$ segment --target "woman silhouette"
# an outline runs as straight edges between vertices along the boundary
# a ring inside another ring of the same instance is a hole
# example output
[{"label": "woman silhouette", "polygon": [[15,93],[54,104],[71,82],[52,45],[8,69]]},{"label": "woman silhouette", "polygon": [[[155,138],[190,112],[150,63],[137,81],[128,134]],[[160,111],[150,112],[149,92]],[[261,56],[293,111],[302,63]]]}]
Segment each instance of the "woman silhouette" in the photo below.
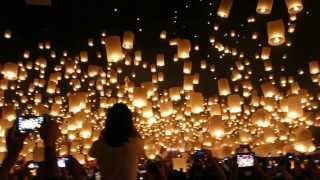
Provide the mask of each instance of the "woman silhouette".
[{"label": "woman silhouette", "polygon": [[141,138],[134,126],[132,118],[132,114],[126,105],[121,103],[117,103],[112,106],[108,111],[105,129],[101,134],[99,139],[95,142],[93,144],[90,150],[89,155],[97,159],[98,165],[99,165],[102,179],[115,180],[136,180],[137,172],[137,168],[139,156],[143,154],[143,143]]}]

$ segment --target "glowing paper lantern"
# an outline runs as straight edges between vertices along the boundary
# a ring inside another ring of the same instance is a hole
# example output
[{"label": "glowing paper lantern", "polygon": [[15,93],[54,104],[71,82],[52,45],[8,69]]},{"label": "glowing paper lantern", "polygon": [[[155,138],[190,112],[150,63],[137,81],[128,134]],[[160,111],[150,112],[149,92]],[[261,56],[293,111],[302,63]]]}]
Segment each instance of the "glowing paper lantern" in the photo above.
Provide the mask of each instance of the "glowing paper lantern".
[{"label": "glowing paper lantern", "polygon": [[219,79],[218,81],[218,85],[219,95],[222,96],[226,96],[230,94],[231,92],[228,79],[224,78],[223,79]]},{"label": "glowing paper lantern", "polygon": [[189,60],[185,60],[183,66],[183,73],[188,74],[190,74],[192,70],[192,62]]},{"label": "glowing paper lantern", "polygon": [[288,10],[288,13],[291,14],[295,14],[300,13],[303,9],[303,5],[301,0],[285,0]]},{"label": "glowing paper lantern", "polygon": [[264,95],[264,97],[273,97],[277,92],[277,88],[270,82],[266,82],[262,84],[261,87],[262,91]]},{"label": "glowing paper lantern", "polygon": [[257,110],[258,111],[253,112],[251,119],[252,119],[253,123],[259,127],[267,127],[271,124],[270,120],[271,118],[270,114],[266,111],[263,109],[261,108]]},{"label": "glowing paper lantern", "polygon": [[134,33],[130,31],[125,31],[123,35],[123,41],[122,46],[123,48],[128,50],[133,48],[134,38]]},{"label": "glowing paper lantern", "polygon": [[231,7],[232,9],[233,0],[221,0],[218,8],[217,15],[222,18],[228,18],[230,13]]},{"label": "glowing paper lantern", "polygon": [[107,58],[108,62],[114,62],[114,63],[118,62],[124,58],[124,56],[121,47],[120,37],[118,36],[108,36],[106,39],[106,48]]},{"label": "glowing paper lantern", "polygon": [[273,4],[273,0],[258,0],[257,6],[256,8],[256,12],[259,14],[264,14],[262,15],[269,14],[270,14],[272,9]]},{"label": "glowing paper lantern", "polygon": [[309,68],[310,74],[316,74],[320,73],[320,68],[319,61],[315,60],[314,61],[310,61],[309,64]]},{"label": "glowing paper lantern", "polygon": [[222,138],[225,134],[225,127],[224,122],[221,118],[221,116],[213,116],[212,118],[208,119],[208,130],[212,137],[217,138]]},{"label": "glowing paper lantern", "polygon": [[161,117],[166,117],[170,116],[173,112],[173,106],[172,102],[168,101],[169,102],[164,102],[160,103],[160,113]]},{"label": "glowing paper lantern", "polygon": [[157,54],[156,60],[156,64],[158,67],[162,67],[165,66],[165,61],[164,54]]},{"label": "glowing paper lantern", "polygon": [[193,89],[193,75],[184,75],[183,85],[183,89],[186,91],[192,91]]},{"label": "glowing paper lantern", "polygon": [[2,118],[7,120],[10,121],[10,122],[15,120],[16,119],[16,115],[15,108],[13,104],[9,104],[9,105],[3,107],[2,110]]},{"label": "glowing paper lantern", "polygon": [[279,20],[269,21],[267,24],[268,42],[269,45],[273,46],[277,46],[283,44],[285,41],[285,27],[282,19],[277,19]]},{"label": "glowing paper lantern", "polygon": [[18,77],[18,70],[19,68],[17,64],[13,63],[5,63],[3,66],[3,68],[1,72],[3,74],[4,78],[8,79],[9,80],[16,80]]},{"label": "glowing paper lantern", "polygon": [[190,92],[190,104],[191,112],[197,114],[202,112],[204,108],[203,106],[204,102],[202,94],[197,92]]},{"label": "glowing paper lantern", "polygon": [[268,60],[270,57],[271,52],[271,48],[269,47],[263,47],[261,52],[261,56],[260,56],[262,60]]},{"label": "glowing paper lantern", "polygon": [[81,51],[80,54],[80,61],[83,62],[87,62],[88,60],[88,52],[86,51]]},{"label": "glowing paper lantern", "polygon": [[235,94],[231,95],[230,94],[227,98],[228,105],[230,113],[237,113],[241,112],[241,97],[239,95]]},{"label": "glowing paper lantern", "polygon": [[81,110],[86,108],[87,98],[87,93],[81,92],[77,92],[79,93],[70,94],[68,98],[69,104],[69,112],[71,112],[76,113],[81,111]]},{"label": "glowing paper lantern", "polygon": [[179,39],[178,41],[177,54],[178,58],[184,59],[189,58],[189,54],[191,49],[191,44],[190,40],[186,39]]},{"label": "glowing paper lantern", "polygon": [[289,118],[294,118],[292,119],[298,118],[303,116],[303,111],[301,103],[301,97],[298,95],[294,95],[296,96],[291,96],[289,97],[287,102],[288,104],[288,112],[287,114]]},{"label": "glowing paper lantern", "polygon": [[174,101],[179,101],[181,99],[180,92],[180,87],[171,87],[169,90],[169,95],[171,100]]},{"label": "glowing paper lantern", "polygon": [[162,30],[160,34],[160,39],[166,39],[167,36],[167,32],[164,30]]},{"label": "glowing paper lantern", "polygon": [[137,87],[138,88],[134,88],[133,97],[133,106],[140,108],[146,106],[147,104],[147,90],[143,88]]}]

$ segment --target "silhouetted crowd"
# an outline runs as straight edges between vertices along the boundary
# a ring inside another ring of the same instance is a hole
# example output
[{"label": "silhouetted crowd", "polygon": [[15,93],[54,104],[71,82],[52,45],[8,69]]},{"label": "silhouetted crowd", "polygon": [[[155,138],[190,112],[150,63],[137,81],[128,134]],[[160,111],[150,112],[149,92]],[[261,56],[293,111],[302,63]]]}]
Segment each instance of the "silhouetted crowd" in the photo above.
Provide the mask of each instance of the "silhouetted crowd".
[{"label": "silhouetted crowd", "polygon": [[19,155],[23,147],[25,139],[33,133],[29,131],[19,131],[19,127],[15,125],[10,128],[6,135],[6,144],[7,152],[2,162],[0,169],[0,178],[5,180],[8,179],[20,180],[31,179],[60,179],[65,180],[73,179],[78,180],[87,179],[120,180],[209,180],[217,179],[228,180],[244,179],[248,180],[255,179],[263,180],[267,179],[300,180],[320,180],[320,156],[316,153],[309,155],[299,155],[289,154],[279,157],[270,157],[264,158],[255,156],[251,151],[249,146],[242,145],[232,157],[221,159],[216,159],[209,150],[201,149],[190,155],[173,151],[162,151],[151,160],[144,155],[143,148],[143,141],[133,124],[131,112],[125,104],[118,103],[111,107],[108,111],[105,127],[98,140],[94,142],[88,154],[93,159],[81,165],[74,156],[70,155],[62,157],[58,157],[57,152],[57,141],[60,136],[60,132],[57,123],[46,116],[45,121],[38,130],[39,135],[43,141],[44,147],[44,158],[43,162],[26,161],[20,158]]}]

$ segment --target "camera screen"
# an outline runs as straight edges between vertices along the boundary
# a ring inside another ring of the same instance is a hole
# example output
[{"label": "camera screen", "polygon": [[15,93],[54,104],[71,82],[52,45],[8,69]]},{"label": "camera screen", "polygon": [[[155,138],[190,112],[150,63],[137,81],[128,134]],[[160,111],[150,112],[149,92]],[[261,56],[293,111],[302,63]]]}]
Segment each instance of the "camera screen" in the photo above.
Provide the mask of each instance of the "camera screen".
[{"label": "camera screen", "polygon": [[250,167],[254,166],[254,156],[251,154],[241,154],[237,155],[237,161],[238,167]]},{"label": "camera screen", "polygon": [[27,167],[30,169],[38,169],[39,168],[39,164],[37,163],[30,163],[30,165],[29,163]]},{"label": "camera screen", "polygon": [[63,168],[65,168],[68,160],[68,158],[62,157],[57,159],[57,163],[58,167]]},{"label": "camera screen", "polygon": [[18,121],[17,126],[18,124],[18,130],[21,132],[25,132],[33,130],[41,127],[42,122],[43,124],[44,118],[42,117],[34,117],[28,118],[22,117],[18,117]]}]

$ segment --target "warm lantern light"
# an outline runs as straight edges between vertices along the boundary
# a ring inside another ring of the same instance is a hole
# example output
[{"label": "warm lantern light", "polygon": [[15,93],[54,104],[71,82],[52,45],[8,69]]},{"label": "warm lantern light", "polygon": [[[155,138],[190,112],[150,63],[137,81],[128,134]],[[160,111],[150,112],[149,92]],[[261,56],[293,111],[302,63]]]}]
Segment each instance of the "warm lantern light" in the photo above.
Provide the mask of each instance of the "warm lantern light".
[{"label": "warm lantern light", "polygon": [[273,4],[273,0],[258,0],[257,6],[256,8],[256,12],[259,14],[264,14],[262,15],[269,14],[270,14],[272,9]]},{"label": "warm lantern light", "polygon": [[183,73],[188,74],[190,74],[192,70],[192,62],[189,60],[185,60],[183,66]]},{"label": "warm lantern light", "polygon": [[219,95],[222,96],[226,96],[230,94],[231,92],[228,79],[224,78],[223,79],[219,79],[218,82]]},{"label": "warm lantern light", "polygon": [[285,41],[285,27],[282,19],[278,19],[280,20],[269,21],[267,24],[268,42],[269,45],[273,46],[277,46],[283,44]]},{"label": "warm lantern light", "polygon": [[133,48],[134,40],[134,33],[130,31],[125,31],[123,35],[123,41],[122,46],[124,49],[128,49],[128,50]]},{"label": "warm lantern light", "polygon": [[263,47],[261,52],[261,56],[260,56],[262,60],[268,60],[270,57],[271,52],[271,48],[269,47]]},{"label": "warm lantern light", "polygon": [[285,0],[288,10],[288,13],[291,14],[295,14],[300,13],[303,9],[303,5],[301,0]]},{"label": "warm lantern light", "polygon": [[83,62],[87,62],[88,60],[88,52],[86,51],[81,51],[80,54],[80,61]]},{"label": "warm lantern light", "polygon": [[5,63],[1,72],[3,74],[4,78],[8,79],[9,80],[16,80],[18,77],[18,70],[19,68],[17,64],[13,63],[6,63],[6,65]]},{"label": "warm lantern light", "polygon": [[309,70],[310,74],[316,74],[320,73],[320,68],[319,61],[315,60],[314,61],[310,61],[309,64]]},{"label": "warm lantern light", "polygon": [[190,40],[184,39],[179,39],[178,42],[178,53],[177,51],[178,58],[184,59],[189,58],[190,55],[189,55],[191,48],[191,44]]},{"label": "warm lantern light", "polygon": [[202,94],[200,93],[195,92],[191,92],[190,95],[190,104],[191,112],[197,114],[203,111],[204,107],[203,106],[204,103]]},{"label": "warm lantern light", "polygon": [[235,94],[231,95],[230,95],[227,97],[228,105],[230,113],[236,113],[241,112],[241,97],[239,95]]},{"label": "warm lantern light", "polygon": [[147,90],[143,88],[137,87],[139,88],[134,88],[133,97],[133,104],[134,106],[139,108],[143,107],[147,105]]},{"label": "warm lantern light", "polygon": [[120,38],[119,36],[108,36],[106,39],[106,48],[107,58],[108,62],[117,62],[123,59],[124,57],[121,47],[121,43]]},{"label": "warm lantern light", "polygon": [[222,18],[228,18],[229,16],[230,11],[232,7],[233,1],[234,0],[221,0],[219,6],[217,13],[218,16]]}]

